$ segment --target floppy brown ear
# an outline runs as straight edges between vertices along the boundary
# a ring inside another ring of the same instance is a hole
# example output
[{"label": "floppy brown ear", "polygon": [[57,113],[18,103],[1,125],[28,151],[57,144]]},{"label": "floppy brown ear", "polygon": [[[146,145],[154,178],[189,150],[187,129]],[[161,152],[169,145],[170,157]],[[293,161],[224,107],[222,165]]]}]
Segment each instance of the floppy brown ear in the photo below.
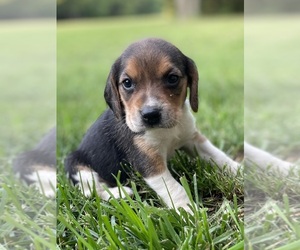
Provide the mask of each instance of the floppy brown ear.
[{"label": "floppy brown ear", "polygon": [[119,119],[123,116],[124,110],[122,105],[120,96],[118,88],[118,79],[121,62],[121,60],[119,57],[113,65],[107,79],[106,85],[104,93],[104,97],[108,105],[112,110],[117,118]]},{"label": "floppy brown ear", "polygon": [[198,71],[196,66],[194,62],[189,58],[187,58],[187,64],[188,82],[188,86],[190,89],[190,96],[189,98],[191,107],[194,112],[197,112],[198,110]]}]

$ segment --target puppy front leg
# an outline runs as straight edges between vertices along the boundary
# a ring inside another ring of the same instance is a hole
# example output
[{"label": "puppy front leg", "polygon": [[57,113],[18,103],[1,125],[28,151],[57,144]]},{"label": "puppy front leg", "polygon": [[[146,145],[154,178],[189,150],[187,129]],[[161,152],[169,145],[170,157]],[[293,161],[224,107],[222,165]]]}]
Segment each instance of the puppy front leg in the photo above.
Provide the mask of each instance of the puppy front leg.
[{"label": "puppy front leg", "polygon": [[148,140],[156,137],[152,135],[151,137],[143,137],[139,136],[134,139],[134,143],[136,146],[137,152],[133,156],[133,166],[136,166],[136,169],[143,177],[148,186],[152,188],[164,202],[169,208],[173,208],[177,209],[181,207],[185,209],[186,211],[191,212],[191,211],[188,205],[191,203],[186,192],[183,187],[172,176],[167,167],[167,150],[159,140]]},{"label": "puppy front leg", "polygon": [[191,203],[184,188],[173,178],[171,174],[167,168],[165,168],[165,170],[161,173],[154,176],[149,177],[145,178],[146,183],[157,193],[166,204],[169,208],[174,208],[173,207],[177,209],[180,207],[184,208],[186,211],[191,212],[191,211],[188,205],[189,204]]},{"label": "puppy front leg", "polygon": [[229,169],[231,173],[236,174],[240,165],[240,164],[236,162],[231,159],[223,152],[219,149],[214,146],[211,142],[197,131],[194,134],[193,138],[189,142],[184,145],[182,149],[192,156],[198,156],[194,154],[196,153],[202,158],[205,160],[210,161],[216,164],[217,164],[217,166],[221,168],[226,165],[228,169]]}]

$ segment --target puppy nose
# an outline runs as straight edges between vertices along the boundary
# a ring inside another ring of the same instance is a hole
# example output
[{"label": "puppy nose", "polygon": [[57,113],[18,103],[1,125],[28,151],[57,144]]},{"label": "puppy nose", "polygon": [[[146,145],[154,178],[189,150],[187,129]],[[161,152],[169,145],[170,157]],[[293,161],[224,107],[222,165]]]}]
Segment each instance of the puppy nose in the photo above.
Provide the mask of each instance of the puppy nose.
[{"label": "puppy nose", "polygon": [[161,109],[156,107],[149,106],[145,106],[140,112],[143,120],[145,124],[152,126],[159,124],[161,119]]}]

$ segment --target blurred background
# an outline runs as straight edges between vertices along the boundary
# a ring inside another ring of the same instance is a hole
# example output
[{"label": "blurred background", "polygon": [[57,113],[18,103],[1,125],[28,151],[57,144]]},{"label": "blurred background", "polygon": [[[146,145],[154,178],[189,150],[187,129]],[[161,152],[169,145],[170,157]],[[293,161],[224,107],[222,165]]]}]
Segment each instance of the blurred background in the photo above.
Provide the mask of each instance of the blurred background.
[{"label": "blurred background", "polygon": [[[283,160],[289,161],[291,165],[300,165],[300,139],[299,135],[300,127],[300,103],[299,99],[300,87],[299,73],[300,43],[300,2],[292,0],[275,1],[268,1],[246,0],[244,16],[244,97],[244,137],[247,142],[274,155]],[[262,170],[254,166],[245,167],[244,176],[245,204],[245,235],[249,248],[258,249],[276,249],[283,245],[285,249],[300,248],[299,235],[300,216],[299,218],[300,204],[299,168],[294,167],[285,175],[283,170],[266,165]],[[245,150],[245,155],[249,154]]]},{"label": "blurred background", "polygon": [[[1,115],[0,132],[0,201],[1,205],[0,226],[0,249],[54,249],[56,240],[55,236],[56,216],[56,201],[43,196],[37,189],[26,185],[12,172],[12,163],[16,156],[28,150],[32,150],[47,132],[56,125],[56,2],[51,0],[35,1],[12,1],[0,0],[0,110]],[[23,165],[23,170],[26,171]]]},{"label": "blurred background", "polygon": [[[100,0],[57,0],[57,19],[92,17],[101,17],[127,15],[136,15],[165,12],[168,15],[175,15],[180,17],[195,16],[199,14],[209,14],[228,13],[243,12],[243,8],[244,2],[240,0],[218,0],[214,1],[210,0],[190,0],[186,1],[182,0],[134,0],[130,1],[114,0],[110,1]],[[0,14],[1,18],[6,18],[10,19],[15,18],[26,18],[47,17],[51,17],[53,13],[53,1],[45,0],[38,1],[36,0],[0,0]]]},{"label": "blurred background", "polygon": [[57,15],[58,19],[80,17],[113,16],[142,14],[157,13],[164,13],[168,15],[173,15],[177,17],[185,17],[196,16],[200,14],[214,14],[218,13],[243,12],[243,1],[237,0],[223,0],[219,1],[203,0],[190,0],[186,1],[182,0],[141,0],[143,1],[136,0],[130,1],[114,0],[109,2],[104,0],[100,1],[93,0],[89,1],[77,1],[78,4],[74,4],[75,1],[68,0],[70,1],[58,0],[58,10]]},{"label": "blurred background", "polygon": [[[57,0],[57,19],[77,18],[100,17],[128,15],[138,15],[158,13],[164,13],[168,15],[179,17],[183,17],[203,15],[231,13],[242,13],[244,10],[244,1],[238,0],[176,0],[133,0],[129,1],[115,0],[110,1],[100,0]],[[54,5],[55,1],[45,0],[38,1],[36,0],[0,0],[0,19],[48,17],[52,17],[55,6]],[[256,0],[247,2],[247,13],[257,14],[278,13],[293,13],[297,12],[298,0],[290,0],[287,2],[280,0],[267,0],[259,1]]]}]

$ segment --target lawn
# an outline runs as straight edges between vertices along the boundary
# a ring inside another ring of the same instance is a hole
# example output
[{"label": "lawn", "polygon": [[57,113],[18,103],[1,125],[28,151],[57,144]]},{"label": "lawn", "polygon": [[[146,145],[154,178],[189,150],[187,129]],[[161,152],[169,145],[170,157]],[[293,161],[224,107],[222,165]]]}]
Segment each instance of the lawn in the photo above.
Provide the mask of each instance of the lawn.
[{"label": "lawn", "polygon": [[197,65],[200,76],[199,87],[200,107],[196,115],[198,127],[213,143],[234,158],[240,159],[243,149],[243,92],[243,20],[242,16],[230,17],[212,17],[183,22],[165,19],[158,16],[151,17],[84,20],[59,22],[57,34],[57,107],[58,141],[57,148],[59,168],[57,202],[58,207],[57,238],[58,247],[64,249],[244,249],[243,200],[243,182],[242,173],[235,177],[229,176],[223,171],[198,159],[191,159],[179,152],[169,163],[172,173],[184,186],[196,203],[193,217],[181,210],[179,215],[174,210],[166,208],[155,194],[144,183],[137,173],[128,183],[134,190],[134,196],[121,200],[112,199],[108,202],[101,201],[97,196],[86,198],[68,182],[62,170],[64,157],[77,147],[86,130],[106,108],[103,93],[106,79],[113,62],[131,42],[147,37],[161,37],[173,43],[185,54],[193,59]]}]

